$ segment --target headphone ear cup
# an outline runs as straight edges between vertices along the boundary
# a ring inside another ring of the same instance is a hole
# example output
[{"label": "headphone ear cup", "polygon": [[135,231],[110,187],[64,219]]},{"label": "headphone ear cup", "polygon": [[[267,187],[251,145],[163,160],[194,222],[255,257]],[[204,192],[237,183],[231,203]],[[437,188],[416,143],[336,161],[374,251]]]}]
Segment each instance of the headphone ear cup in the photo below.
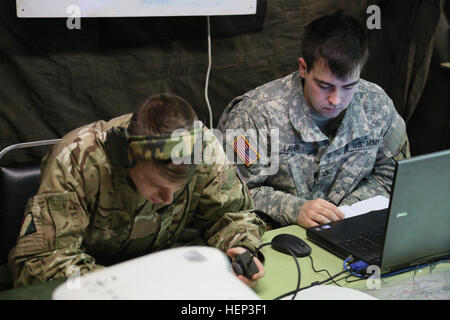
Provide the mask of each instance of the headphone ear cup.
[{"label": "headphone ear cup", "polygon": [[112,127],[107,133],[105,142],[106,152],[108,158],[110,162],[113,166],[123,167],[127,167],[130,165],[128,155],[128,141],[125,132],[125,128],[121,127]]}]

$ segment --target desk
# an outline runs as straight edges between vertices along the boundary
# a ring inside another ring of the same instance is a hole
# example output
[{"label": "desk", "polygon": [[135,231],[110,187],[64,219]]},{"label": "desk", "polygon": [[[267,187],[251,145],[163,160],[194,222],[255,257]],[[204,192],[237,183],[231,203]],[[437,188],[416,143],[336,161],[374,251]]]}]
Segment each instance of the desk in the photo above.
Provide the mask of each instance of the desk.
[{"label": "desk", "polygon": [[[430,268],[426,267],[392,276],[381,279],[380,289],[375,289],[375,280],[370,280],[369,284],[366,280],[347,282],[342,278],[350,274],[344,273],[335,279],[342,279],[336,282],[341,286],[360,290],[375,297],[383,299],[450,299],[450,263],[438,263],[432,270],[430,278]],[[266,260],[265,264],[266,276],[260,280],[255,290],[261,298],[270,300],[278,297],[283,294],[296,289],[298,273],[297,268],[292,256],[280,253],[267,246],[262,248]],[[263,236],[263,243],[270,242],[272,238],[279,234],[287,233],[297,236],[310,244],[315,270],[326,269],[332,276],[344,270],[343,265],[343,260],[308,240],[306,236],[306,229],[293,225],[266,232]],[[308,286],[313,282],[326,280],[329,276],[326,272],[315,273],[311,266],[311,261],[308,257],[298,258],[301,271],[301,288]],[[346,280],[351,281],[360,279],[352,276]],[[430,282],[429,287],[423,288],[424,282]],[[421,283],[422,287],[417,284]]]},{"label": "desk", "polygon": [[[346,274],[336,277],[341,280],[337,282],[342,286],[360,290],[377,297],[385,299],[408,299],[412,298],[425,299],[450,299],[450,263],[439,263],[433,270],[432,274],[439,278],[434,288],[429,292],[418,291],[414,292],[412,297],[409,282],[413,277],[417,280],[429,274],[429,268],[420,269],[415,273],[411,271],[387,278],[382,279],[381,290],[369,290],[365,280],[348,283],[342,279]],[[296,265],[292,256],[281,253],[271,249],[269,245],[261,249],[266,258],[265,265],[266,276],[259,280],[258,284],[254,290],[263,300],[271,300],[296,288],[298,275]],[[311,254],[316,270],[327,269],[329,273],[333,275],[343,270],[342,260],[336,256],[307,240],[306,235],[306,230],[298,226],[289,226],[266,232],[263,236],[263,243],[270,242],[272,238],[279,234],[288,233],[296,236],[306,241],[312,248]],[[51,294],[56,287],[65,280],[55,280],[47,283],[0,292],[0,300],[5,299],[51,299]],[[325,280],[329,277],[325,272],[315,273],[311,266],[311,260],[307,257],[298,259],[301,270],[301,287],[309,286],[312,282]],[[387,292],[383,288],[405,283],[405,289],[401,287]],[[357,280],[353,276],[347,280]],[[442,285],[442,278],[446,284]]]}]

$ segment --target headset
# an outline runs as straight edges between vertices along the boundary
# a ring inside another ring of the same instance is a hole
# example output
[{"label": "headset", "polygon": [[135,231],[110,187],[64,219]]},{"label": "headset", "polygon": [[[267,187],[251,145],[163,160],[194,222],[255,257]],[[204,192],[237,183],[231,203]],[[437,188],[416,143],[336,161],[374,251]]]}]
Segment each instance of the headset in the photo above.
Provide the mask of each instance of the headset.
[{"label": "headset", "polygon": [[114,127],[107,131],[105,143],[106,153],[107,156],[113,166],[124,168],[133,166],[133,164],[130,160],[129,153],[129,145],[128,138],[127,129],[123,127]]},{"label": "headset", "polygon": [[[112,165],[124,168],[133,166],[136,160],[169,160],[173,158],[182,159],[189,159],[193,154],[195,144],[202,144],[202,135],[204,127],[200,121],[200,125],[196,124],[194,129],[189,131],[181,128],[178,132],[150,136],[142,135],[130,135],[128,129],[120,126],[111,128],[107,132],[105,142],[106,153]],[[173,152],[178,146],[178,154],[174,157]]]}]

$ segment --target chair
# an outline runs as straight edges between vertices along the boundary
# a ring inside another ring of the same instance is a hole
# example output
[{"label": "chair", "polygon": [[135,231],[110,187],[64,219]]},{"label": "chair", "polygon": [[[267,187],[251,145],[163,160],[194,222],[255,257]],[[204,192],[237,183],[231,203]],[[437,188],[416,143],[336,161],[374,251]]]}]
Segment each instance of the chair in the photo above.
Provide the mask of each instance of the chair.
[{"label": "chair", "polygon": [[[0,265],[7,262],[9,252],[16,243],[24,213],[27,200],[37,192],[39,186],[40,174],[40,161],[34,161],[23,163],[17,163],[6,165],[0,165]],[[43,140],[39,141],[15,144],[4,149],[0,152],[0,159],[7,153],[13,150],[46,145],[52,145],[61,139],[53,139],[51,140]]]}]

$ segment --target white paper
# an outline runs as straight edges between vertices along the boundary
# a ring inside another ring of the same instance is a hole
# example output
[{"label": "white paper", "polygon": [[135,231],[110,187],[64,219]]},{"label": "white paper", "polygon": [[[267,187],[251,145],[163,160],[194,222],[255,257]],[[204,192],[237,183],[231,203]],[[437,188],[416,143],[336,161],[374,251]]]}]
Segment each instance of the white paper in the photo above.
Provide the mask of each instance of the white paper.
[{"label": "white paper", "polygon": [[345,218],[353,217],[359,215],[367,213],[371,211],[384,209],[388,208],[389,204],[389,198],[379,195],[374,197],[364,200],[358,202],[350,206],[340,206],[339,209],[345,214]]}]

